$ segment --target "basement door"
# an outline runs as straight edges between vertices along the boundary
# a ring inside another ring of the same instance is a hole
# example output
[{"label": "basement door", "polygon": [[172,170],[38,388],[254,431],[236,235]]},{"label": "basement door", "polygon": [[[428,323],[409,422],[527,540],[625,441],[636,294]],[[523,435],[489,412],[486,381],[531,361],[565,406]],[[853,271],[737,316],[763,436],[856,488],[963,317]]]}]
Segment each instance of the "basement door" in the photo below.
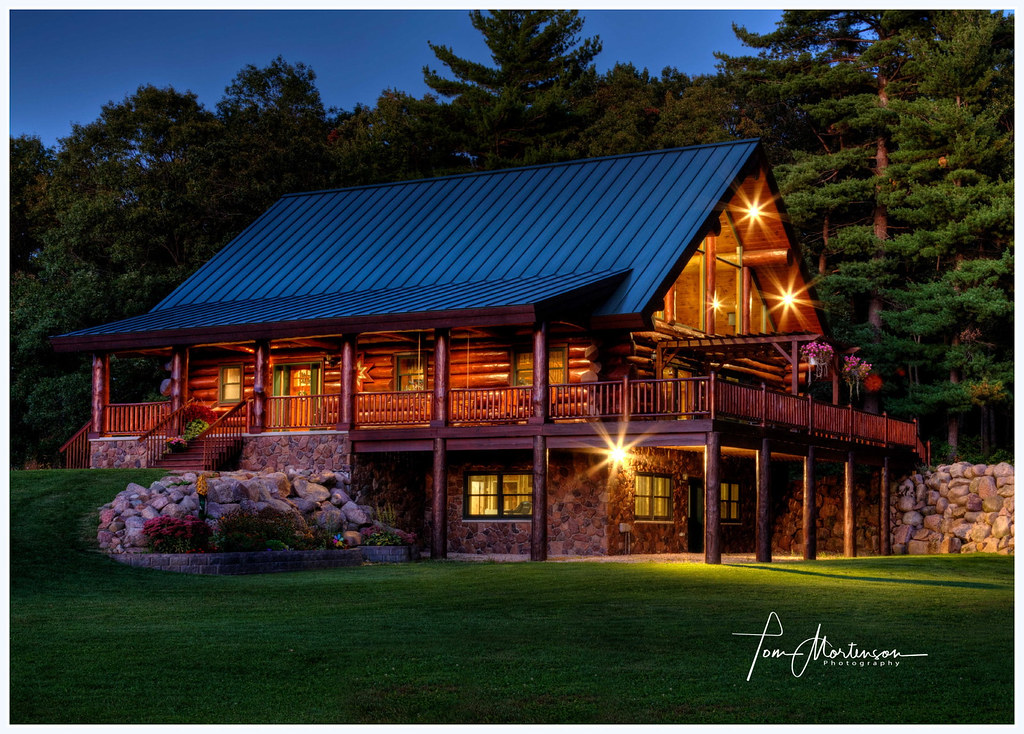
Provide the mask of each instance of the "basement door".
[{"label": "basement door", "polygon": [[688,483],[687,545],[687,552],[700,553],[704,551],[704,482],[703,478],[689,478]]}]

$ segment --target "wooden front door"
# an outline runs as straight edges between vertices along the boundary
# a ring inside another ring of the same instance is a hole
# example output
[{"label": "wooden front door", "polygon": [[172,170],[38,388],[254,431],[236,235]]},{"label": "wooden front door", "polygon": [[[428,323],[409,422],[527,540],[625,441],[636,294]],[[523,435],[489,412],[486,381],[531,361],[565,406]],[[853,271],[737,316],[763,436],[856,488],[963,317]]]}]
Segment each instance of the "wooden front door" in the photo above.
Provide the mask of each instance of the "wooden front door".
[{"label": "wooden front door", "polygon": [[320,366],[314,363],[275,365],[273,376],[273,396],[285,396],[295,398],[277,405],[279,414],[274,416],[274,425],[283,427],[300,428],[307,427],[316,423],[317,398],[308,397],[319,394]]},{"label": "wooden front door", "polygon": [[694,553],[702,553],[704,549],[704,482],[703,478],[689,478],[688,483],[687,540],[687,551]]}]

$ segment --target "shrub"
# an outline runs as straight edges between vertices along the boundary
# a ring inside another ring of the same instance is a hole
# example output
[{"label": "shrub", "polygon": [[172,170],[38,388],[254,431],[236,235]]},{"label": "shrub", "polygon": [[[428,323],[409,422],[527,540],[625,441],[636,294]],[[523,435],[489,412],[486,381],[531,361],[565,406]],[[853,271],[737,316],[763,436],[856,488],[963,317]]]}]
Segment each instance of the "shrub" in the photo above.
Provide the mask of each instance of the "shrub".
[{"label": "shrub", "polygon": [[204,552],[210,549],[210,541],[213,531],[205,521],[193,516],[187,516],[183,518],[164,516],[147,520],[143,527],[143,533],[148,537],[150,549],[155,552],[170,553]]},{"label": "shrub", "polygon": [[376,526],[372,526],[361,529],[362,545],[379,546],[386,546],[409,545],[413,544],[416,539],[415,534],[395,529]]},{"label": "shrub", "polygon": [[200,419],[195,419],[186,424],[182,436],[185,441],[191,441],[197,437],[211,425],[207,421]]},{"label": "shrub", "polygon": [[240,551],[260,551],[268,548],[268,541],[275,541],[289,548],[300,549],[308,549],[313,539],[313,534],[301,517],[271,508],[265,508],[257,512],[239,509],[234,510],[218,518],[217,546],[225,552]]},{"label": "shrub", "polygon": [[182,410],[181,417],[182,423],[186,426],[193,421],[198,420],[204,421],[209,425],[217,420],[217,414],[210,408],[204,405],[196,403],[191,403]]}]

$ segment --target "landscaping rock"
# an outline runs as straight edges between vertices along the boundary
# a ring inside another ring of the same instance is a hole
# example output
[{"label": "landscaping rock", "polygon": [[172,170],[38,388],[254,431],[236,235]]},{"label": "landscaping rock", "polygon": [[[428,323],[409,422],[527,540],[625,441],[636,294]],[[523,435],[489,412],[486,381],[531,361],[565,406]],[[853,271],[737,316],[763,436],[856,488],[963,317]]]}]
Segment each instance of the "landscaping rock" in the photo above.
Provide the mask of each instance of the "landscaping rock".
[{"label": "landscaping rock", "polygon": [[365,525],[371,522],[370,517],[367,512],[351,501],[341,507],[341,510],[348,522],[357,525]]}]

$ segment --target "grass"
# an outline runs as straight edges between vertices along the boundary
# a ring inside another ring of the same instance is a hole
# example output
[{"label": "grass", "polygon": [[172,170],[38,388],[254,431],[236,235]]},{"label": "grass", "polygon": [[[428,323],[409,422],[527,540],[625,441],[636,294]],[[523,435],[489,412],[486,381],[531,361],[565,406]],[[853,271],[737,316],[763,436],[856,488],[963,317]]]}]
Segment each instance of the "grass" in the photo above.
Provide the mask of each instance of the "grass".
[{"label": "grass", "polygon": [[[792,722],[1012,723],[1013,717],[1013,558],[998,556],[896,557],[764,565],[620,564],[613,563],[469,564],[436,562],[243,577],[187,576],[121,566],[95,551],[96,508],[131,481],[150,483],[159,471],[15,471],[11,476],[10,714],[12,723],[649,722]],[[773,610],[784,624],[785,637],[766,640],[765,647],[791,651],[820,626],[834,643],[928,655],[903,659],[899,668],[809,666],[803,677],[794,678],[785,659],[761,659],[747,682],[758,638],[734,636],[734,632],[760,633]]]}]

